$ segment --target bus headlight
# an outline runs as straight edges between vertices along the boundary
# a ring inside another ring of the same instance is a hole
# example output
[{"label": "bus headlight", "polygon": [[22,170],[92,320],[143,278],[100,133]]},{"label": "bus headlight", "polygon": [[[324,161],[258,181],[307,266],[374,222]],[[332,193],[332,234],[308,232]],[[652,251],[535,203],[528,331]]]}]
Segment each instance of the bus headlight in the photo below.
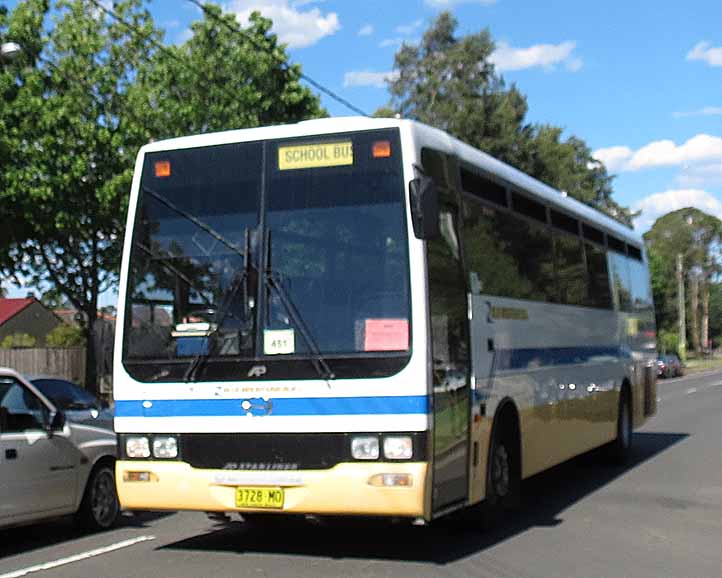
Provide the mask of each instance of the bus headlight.
[{"label": "bus headlight", "polygon": [[125,450],[127,457],[132,458],[146,458],[150,457],[150,446],[148,437],[143,436],[139,437],[126,437]]},{"label": "bus headlight", "polygon": [[353,459],[364,460],[376,460],[379,456],[379,440],[377,436],[358,436],[351,439],[351,451]]},{"label": "bus headlight", "polygon": [[385,459],[394,460],[407,460],[412,458],[413,454],[413,444],[411,436],[393,436],[391,437],[385,437],[383,447]]},{"label": "bus headlight", "polygon": [[163,437],[156,436],[153,440],[153,457],[161,459],[175,459],[178,455],[178,446],[176,438],[172,436],[161,436]]}]

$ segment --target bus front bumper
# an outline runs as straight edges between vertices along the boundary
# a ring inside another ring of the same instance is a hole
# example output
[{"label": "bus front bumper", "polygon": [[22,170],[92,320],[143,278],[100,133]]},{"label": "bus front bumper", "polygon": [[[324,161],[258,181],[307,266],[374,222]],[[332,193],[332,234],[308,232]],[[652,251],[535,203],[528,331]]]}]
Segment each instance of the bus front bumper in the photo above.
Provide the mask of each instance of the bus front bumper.
[{"label": "bus front bumper", "polygon": [[[354,515],[424,517],[430,500],[426,494],[428,467],[426,462],[384,463],[341,463],[327,470],[257,471],[198,469],[183,462],[120,460],[116,462],[116,483],[122,508],[128,510],[193,510],[211,512],[256,512],[331,515]],[[283,493],[283,507],[265,508],[237,507],[237,488],[281,488]]]}]

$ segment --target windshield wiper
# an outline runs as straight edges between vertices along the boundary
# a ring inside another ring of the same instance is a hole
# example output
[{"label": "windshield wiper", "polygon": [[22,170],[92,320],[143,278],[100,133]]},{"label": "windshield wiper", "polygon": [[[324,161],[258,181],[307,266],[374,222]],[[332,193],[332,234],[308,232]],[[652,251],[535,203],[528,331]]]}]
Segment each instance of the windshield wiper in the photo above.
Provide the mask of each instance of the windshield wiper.
[{"label": "windshield wiper", "polygon": [[253,320],[250,309],[254,306],[249,304],[249,297],[248,282],[250,275],[251,264],[250,255],[250,232],[247,228],[244,232],[245,245],[243,253],[249,257],[244,259],[244,268],[234,279],[223,297],[222,303],[217,312],[214,322],[215,326],[206,334],[204,343],[208,344],[206,352],[200,351],[190,363],[183,377],[184,382],[196,381],[200,371],[208,360],[214,355],[217,348],[218,341],[215,337],[229,314],[233,303],[239,291],[242,290],[243,316],[243,321]]},{"label": "windshield wiper", "polygon": [[267,230],[265,235],[264,244],[265,263],[263,265],[262,275],[264,282],[268,288],[275,291],[294,324],[298,329],[307,346],[312,354],[311,358],[312,364],[320,377],[326,381],[329,386],[328,380],[335,379],[334,373],[323,356],[312,334],[290,296],[283,287],[276,277],[277,275],[268,266],[270,259],[270,230]]},{"label": "windshield wiper", "polygon": [[133,241],[133,245],[145,253],[150,257],[161,262],[161,264],[183,281],[200,296],[205,300],[201,304],[212,308],[212,305],[205,297],[204,293],[192,282],[190,278],[174,266],[168,258],[155,253],[148,247],[137,241]]},{"label": "windshield wiper", "polygon": [[222,244],[247,260],[247,251],[243,249],[228,239],[209,225],[195,216],[177,206],[163,195],[147,187],[143,187],[142,192],[149,195],[156,200],[165,206],[192,223]]}]

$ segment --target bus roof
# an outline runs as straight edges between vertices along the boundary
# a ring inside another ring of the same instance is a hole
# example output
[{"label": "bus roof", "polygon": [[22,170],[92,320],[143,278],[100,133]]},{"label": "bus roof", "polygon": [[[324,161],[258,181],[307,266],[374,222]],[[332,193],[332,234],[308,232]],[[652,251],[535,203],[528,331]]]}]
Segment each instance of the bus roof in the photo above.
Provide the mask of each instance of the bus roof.
[{"label": "bus roof", "polygon": [[589,223],[643,248],[644,244],[639,234],[603,213],[559,191],[440,130],[413,120],[388,118],[370,118],[357,116],[315,119],[292,124],[233,130],[182,137],[153,142],[142,147],[139,154],[176,149],[192,148],[242,142],[288,138],[387,128],[403,128],[411,131],[421,146],[428,146],[457,157],[501,178],[508,183],[533,194],[548,204],[575,214]]}]

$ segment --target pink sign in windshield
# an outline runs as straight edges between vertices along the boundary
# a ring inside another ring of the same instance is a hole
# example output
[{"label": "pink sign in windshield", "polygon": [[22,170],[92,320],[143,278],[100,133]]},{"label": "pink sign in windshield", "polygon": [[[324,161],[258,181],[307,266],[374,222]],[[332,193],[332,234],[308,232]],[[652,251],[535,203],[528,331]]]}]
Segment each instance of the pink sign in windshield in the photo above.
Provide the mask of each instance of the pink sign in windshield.
[{"label": "pink sign in windshield", "polygon": [[409,324],[407,319],[365,319],[364,351],[402,351],[408,349],[409,341]]}]

